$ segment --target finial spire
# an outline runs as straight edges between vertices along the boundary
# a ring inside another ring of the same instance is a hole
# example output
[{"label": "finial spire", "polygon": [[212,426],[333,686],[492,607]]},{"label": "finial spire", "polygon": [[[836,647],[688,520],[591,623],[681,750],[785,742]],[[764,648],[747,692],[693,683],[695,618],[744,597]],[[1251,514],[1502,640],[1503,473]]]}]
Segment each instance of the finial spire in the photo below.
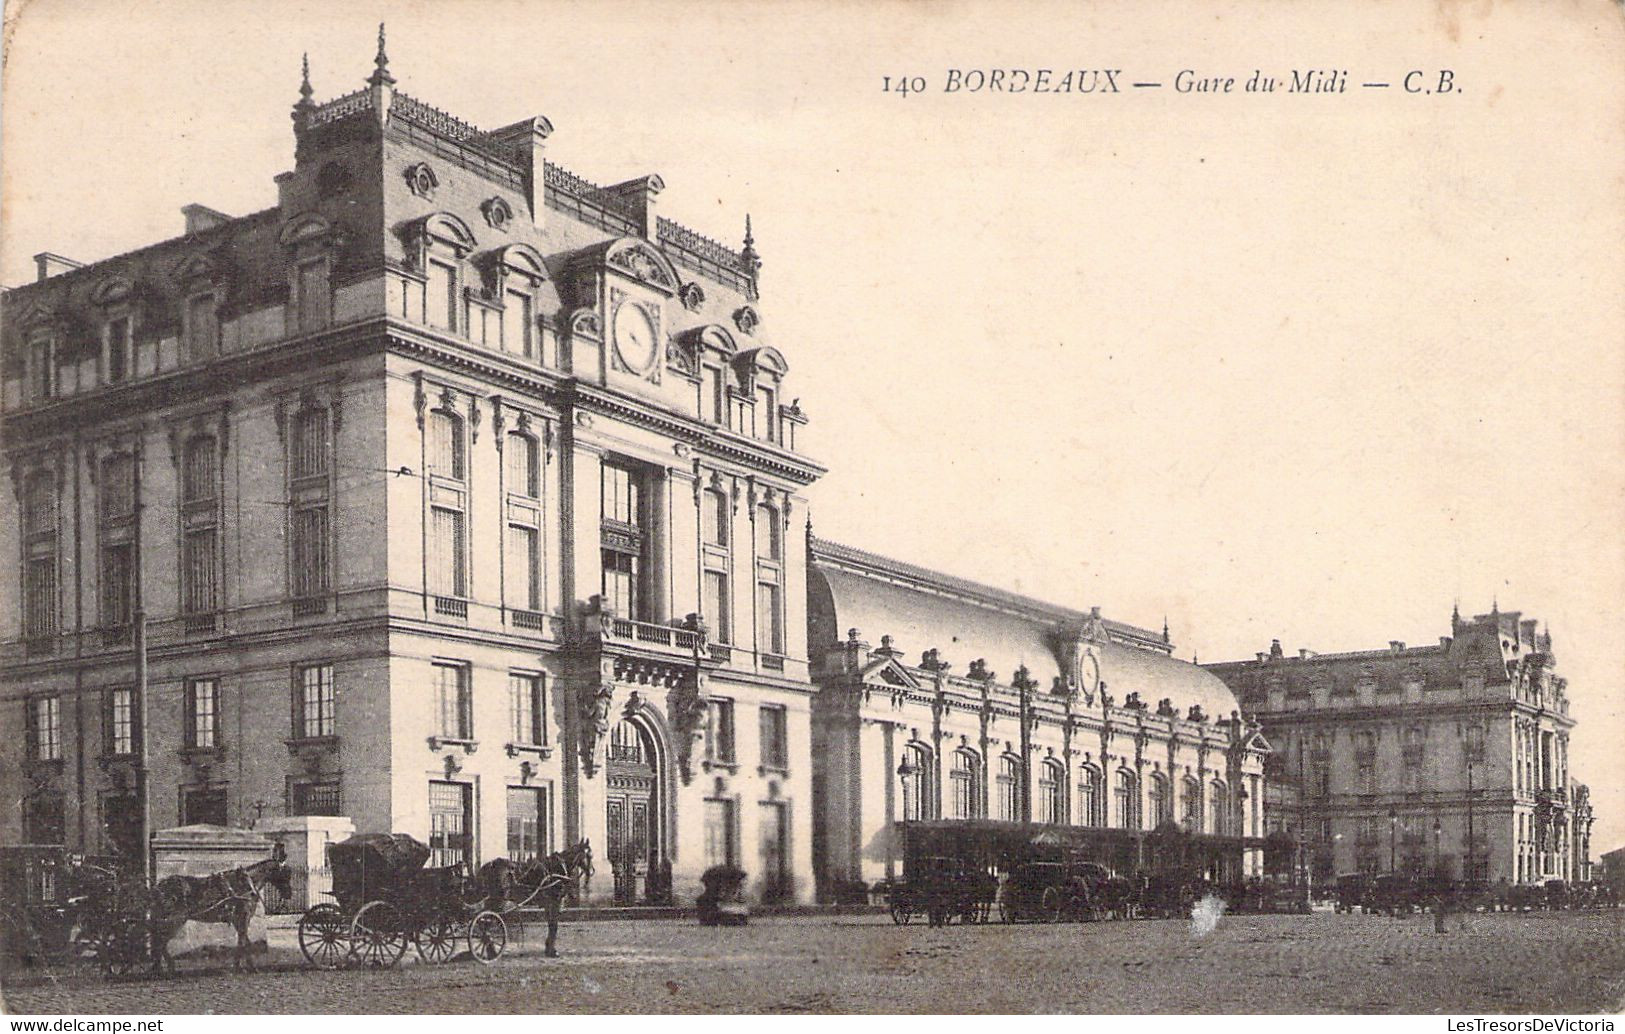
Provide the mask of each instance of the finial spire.
[{"label": "finial spire", "polygon": [[747,296],[752,301],[759,300],[758,274],[762,264],[760,257],[754,247],[754,239],[752,231],[751,215],[747,212],[743,245],[740,255],[748,283]]},{"label": "finial spire", "polygon": [[1170,643],[1170,633],[1167,615],[1165,613],[1162,631],[1162,639],[1165,644]]},{"label": "finial spire", "polygon": [[379,27],[377,52],[375,58],[375,69],[368,81],[373,85],[393,85],[395,80],[388,70],[388,59],[385,47],[386,40],[385,33],[385,25],[381,22]]},{"label": "finial spire", "polygon": [[302,102],[307,103],[312,102],[313,90],[310,80],[310,67],[307,53],[302,55],[302,79],[300,89]]}]

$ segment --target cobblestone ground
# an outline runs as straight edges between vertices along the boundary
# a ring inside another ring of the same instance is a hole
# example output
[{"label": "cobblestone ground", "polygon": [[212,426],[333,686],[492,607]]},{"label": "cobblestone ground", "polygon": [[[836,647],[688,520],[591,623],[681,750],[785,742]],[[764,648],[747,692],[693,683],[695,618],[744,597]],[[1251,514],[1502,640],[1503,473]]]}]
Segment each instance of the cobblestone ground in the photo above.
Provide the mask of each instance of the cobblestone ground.
[{"label": "cobblestone ground", "polygon": [[589,922],[562,928],[559,960],[541,957],[542,927],[491,968],[463,959],[438,968],[418,964],[412,954],[394,971],[315,972],[303,968],[290,931],[276,930],[259,974],[237,976],[226,966],[193,963],[172,979],[108,983],[96,975],[13,974],[5,995],[8,1010],[23,1013],[147,1013],[404,1012],[409,1013],[708,1012],[1137,1012],[1540,1013],[1615,1012],[1625,1008],[1625,912],[1452,916],[1448,933],[1435,933],[1431,918],[1333,915],[1227,917],[1209,934],[1198,936],[1188,922],[1164,921],[945,928],[896,927],[883,917],[760,919],[743,929],[705,929],[689,921]]}]

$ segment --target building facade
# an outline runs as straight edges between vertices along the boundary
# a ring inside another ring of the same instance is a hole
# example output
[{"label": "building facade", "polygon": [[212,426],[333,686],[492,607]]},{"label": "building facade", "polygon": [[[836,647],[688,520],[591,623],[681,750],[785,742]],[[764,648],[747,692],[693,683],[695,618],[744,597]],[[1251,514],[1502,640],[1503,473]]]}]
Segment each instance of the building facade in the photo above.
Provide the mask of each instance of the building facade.
[{"label": "building facade", "polygon": [[1319,655],[1307,650],[1286,657],[1278,641],[1253,659],[1205,666],[1233,689],[1247,713],[1256,715],[1274,748],[1283,780],[1297,789],[1277,819],[1281,830],[1302,844],[1317,881],[1343,873],[1444,872],[1452,877],[1517,883],[1588,878],[1590,811],[1588,790],[1569,777],[1568,742],[1575,723],[1569,714],[1566,680],[1556,674],[1551,637],[1519,613],[1495,611],[1469,619],[1452,614],[1451,635],[1421,648],[1393,641],[1386,650]]},{"label": "building facade", "polygon": [[748,228],[739,250],[716,243],[659,214],[657,175],[600,187],[543,158],[551,127],[542,117],[486,132],[397,90],[380,38],[374,70],[362,89],[318,105],[307,76],[293,110],[295,156],[272,208],[239,218],[188,205],[184,235],[87,266],[42,254],[39,281],[7,292],[2,325],[4,465],[12,490],[0,497],[0,547],[18,559],[19,578],[0,595],[0,728],[5,731],[0,837],[99,852],[139,852],[143,756],[154,822],[253,825],[262,815],[350,814],[361,831],[406,831],[432,844],[435,864],[538,855],[585,836],[599,858],[589,898],[626,902],[692,898],[708,865],[729,861],[748,869],[758,899],[811,896],[811,692],[805,646],[804,490],[823,470],[797,448],[804,415],[784,399],[787,364],[760,312],[759,263]]},{"label": "building facade", "polygon": [[1215,879],[1230,880],[1262,872],[1262,780],[1269,747],[1256,727],[1243,720],[1226,685],[1199,667],[1173,659],[1169,636],[1021,596],[815,538],[809,543],[809,649],[816,686],[812,729],[818,877],[824,896],[838,896],[844,885],[899,875],[899,824],[951,819],[1079,827],[1069,838],[1121,873],[1147,865],[1151,834],[1179,829]]}]

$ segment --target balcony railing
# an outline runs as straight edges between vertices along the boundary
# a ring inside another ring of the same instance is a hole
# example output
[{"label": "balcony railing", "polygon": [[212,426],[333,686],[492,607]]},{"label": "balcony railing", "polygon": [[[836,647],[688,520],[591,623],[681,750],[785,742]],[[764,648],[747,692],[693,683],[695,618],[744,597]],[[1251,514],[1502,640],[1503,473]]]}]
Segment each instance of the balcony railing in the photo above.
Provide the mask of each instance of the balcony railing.
[{"label": "balcony railing", "polygon": [[760,658],[762,669],[781,672],[785,670],[785,660],[782,656],[771,654],[763,654]]},{"label": "balcony railing", "polygon": [[183,617],[185,633],[190,634],[200,634],[211,633],[217,630],[218,624],[218,614],[212,612],[204,614],[190,614]]},{"label": "balcony railing", "polygon": [[512,625],[516,628],[538,632],[546,632],[546,615],[541,613],[527,610],[512,610],[510,614]]},{"label": "balcony railing", "polygon": [[732,662],[733,654],[733,648],[727,644],[717,643],[711,643],[708,648],[712,661],[721,664],[727,664]]},{"label": "balcony railing", "polygon": [[292,603],[292,613],[294,618],[300,618],[327,614],[329,607],[329,598],[325,596],[294,599]]},{"label": "balcony railing", "polygon": [[701,644],[699,633],[691,630],[615,617],[604,620],[603,627],[606,638],[647,644],[682,650],[692,650]]},{"label": "balcony railing", "polygon": [[434,600],[434,611],[436,615],[467,620],[468,604],[466,600],[462,599],[436,596]]}]

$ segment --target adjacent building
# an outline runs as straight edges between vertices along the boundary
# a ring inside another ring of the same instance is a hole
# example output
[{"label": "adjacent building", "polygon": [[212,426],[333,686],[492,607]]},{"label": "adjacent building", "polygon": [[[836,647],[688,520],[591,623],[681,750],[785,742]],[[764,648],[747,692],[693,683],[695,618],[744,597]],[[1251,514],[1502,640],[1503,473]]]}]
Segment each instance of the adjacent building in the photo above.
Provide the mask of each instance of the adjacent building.
[{"label": "adjacent building", "polygon": [[808,647],[816,686],[812,726],[816,862],[824,896],[838,896],[842,886],[897,875],[902,861],[898,825],[948,819],[1067,826],[1065,840],[1124,873],[1153,865],[1156,836],[1184,835],[1184,853],[1225,882],[1262,872],[1263,778],[1269,747],[1223,682],[1200,667],[1173,658],[1169,636],[1102,617],[1099,610],[1069,609],[815,538],[809,545]]},{"label": "adjacent building", "polygon": [[380,39],[374,69],[360,90],[317,104],[307,74],[293,109],[294,167],[276,178],[277,204],[242,217],[188,205],[180,236],[86,266],[41,254],[38,282],[7,291],[0,333],[4,443],[0,541],[21,574],[0,596],[1,838],[99,852],[139,852],[143,754],[155,826],[202,822],[249,826],[265,815],[349,814],[361,830],[402,830],[430,842],[436,864],[538,855],[585,836],[599,853],[593,900],[658,901],[695,894],[708,864],[741,863],[761,899],[811,896],[811,695],[805,648],[805,488],[823,472],[796,441],[807,417],[784,396],[789,366],[761,309],[758,259],[748,225],[741,248],[713,242],[661,214],[659,176],[598,186],[544,158],[552,126],[538,117],[487,132],[398,90]]},{"label": "adjacent building", "polygon": [[1238,696],[1244,711],[1257,717],[1276,752],[1272,762],[1292,790],[1275,820],[1280,831],[1300,844],[1317,881],[1352,872],[1443,871],[1454,877],[1513,882],[1589,879],[1590,792],[1569,775],[1569,737],[1576,723],[1569,713],[1566,680],[1557,674],[1551,636],[1519,613],[1496,610],[1468,619],[1452,613],[1450,635],[1419,648],[1395,640],[1384,650],[1318,655],[1306,649],[1287,657],[1278,640],[1251,660],[1206,665]]}]

